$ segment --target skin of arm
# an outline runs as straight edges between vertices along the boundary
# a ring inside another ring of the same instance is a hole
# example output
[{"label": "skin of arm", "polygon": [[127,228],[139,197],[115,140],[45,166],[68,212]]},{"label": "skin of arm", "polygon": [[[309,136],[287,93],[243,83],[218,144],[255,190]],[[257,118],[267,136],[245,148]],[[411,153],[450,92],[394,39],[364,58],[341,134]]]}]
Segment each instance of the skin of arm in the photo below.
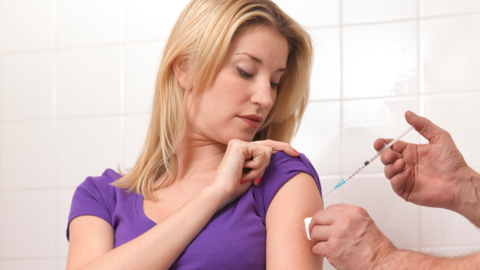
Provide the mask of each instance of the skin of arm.
[{"label": "skin of arm", "polygon": [[[271,154],[276,151],[282,151],[292,156],[299,156],[289,144],[269,140],[253,142],[246,142],[238,140],[231,140],[212,183],[201,190],[193,198],[164,220],[142,235],[119,247],[114,249],[114,233],[112,227],[107,222],[100,218],[92,216],[81,216],[74,219],[70,224],[70,241],[67,265],[67,270],[86,269],[168,269],[197,235],[205,226],[216,212],[243,194],[252,184],[252,180],[241,183],[244,178],[257,180],[262,174],[269,163]],[[241,175],[244,167],[252,169],[248,173]]]},{"label": "skin of arm", "polygon": [[382,258],[382,262],[372,268],[375,269],[418,269],[441,270],[453,270],[462,269],[469,270],[480,269],[480,253],[464,257],[454,258],[445,258],[437,257],[405,250],[396,250]]},{"label": "skin of arm", "polygon": [[224,199],[217,194],[221,194],[212,188],[206,188],[200,192],[186,204],[166,219],[145,233],[131,241],[113,250],[114,242],[114,234],[113,229],[107,222],[100,218],[92,216],[81,216],[71,221],[70,228],[70,242],[67,269],[168,269],[193,239],[204,227],[219,208],[224,203]]},{"label": "skin of arm", "polygon": [[368,270],[387,269],[438,269],[447,270],[462,269],[469,270],[480,269],[480,253],[468,256],[457,258],[445,258],[437,257],[415,252],[397,249],[391,242],[378,228],[370,217],[365,209],[352,205],[339,204],[330,206],[326,209],[315,214],[310,225],[311,237],[314,244],[313,253],[325,256],[332,265],[338,269],[364,269]]},{"label": "skin of arm", "polygon": [[267,243],[267,269],[323,269],[323,257],[315,255],[311,252],[312,248],[312,244],[307,238],[304,225],[304,219],[311,216],[317,211],[323,209],[323,204],[317,187],[313,178],[308,173],[299,173],[287,182],[277,193],[271,203],[267,212],[266,219]]},{"label": "skin of arm", "polygon": [[[478,211],[480,207],[479,197],[480,191],[480,175],[469,167],[455,145],[449,133],[435,125],[427,119],[416,115],[410,111],[405,114],[407,122],[414,126],[417,131],[428,140],[429,144],[411,144],[399,141],[393,145],[393,149],[384,151],[380,159],[385,166],[385,176],[390,179],[393,190],[401,197],[407,201],[424,206],[445,208],[462,214],[479,228],[480,222],[480,215]],[[325,256],[331,264],[339,269],[480,269],[480,253],[460,258],[442,258],[414,252],[396,249],[393,245],[378,228],[365,210],[357,206],[347,205],[333,205],[324,210],[316,213],[310,225],[312,241],[315,245],[313,249],[313,253]],[[374,148],[378,151],[391,140],[378,139],[374,144]]]}]

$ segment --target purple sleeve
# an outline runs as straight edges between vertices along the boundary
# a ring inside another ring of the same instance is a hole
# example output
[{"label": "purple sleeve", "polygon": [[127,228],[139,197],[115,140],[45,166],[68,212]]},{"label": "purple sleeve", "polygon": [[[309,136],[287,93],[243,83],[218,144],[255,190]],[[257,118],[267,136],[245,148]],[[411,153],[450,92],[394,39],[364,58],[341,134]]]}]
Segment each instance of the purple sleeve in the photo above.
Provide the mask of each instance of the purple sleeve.
[{"label": "purple sleeve", "polygon": [[116,180],[115,172],[111,170],[106,170],[100,177],[89,177],[77,187],[73,197],[67,227],[67,239],[69,239],[69,225],[72,220],[78,216],[87,215],[96,216],[103,219],[112,225],[112,215],[115,203],[115,188],[109,184]]},{"label": "purple sleeve", "polygon": [[318,176],[314,168],[311,163],[305,155],[300,154],[300,157],[295,158],[289,156],[283,152],[278,152],[272,155],[270,163],[265,172],[260,185],[254,191],[257,203],[260,209],[258,209],[259,213],[265,223],[266,214],[270,204],[276,194],[285,183],[300,172],[305,172],[312,176],[316,184],[321,197],[322,195],[321,184]]}]

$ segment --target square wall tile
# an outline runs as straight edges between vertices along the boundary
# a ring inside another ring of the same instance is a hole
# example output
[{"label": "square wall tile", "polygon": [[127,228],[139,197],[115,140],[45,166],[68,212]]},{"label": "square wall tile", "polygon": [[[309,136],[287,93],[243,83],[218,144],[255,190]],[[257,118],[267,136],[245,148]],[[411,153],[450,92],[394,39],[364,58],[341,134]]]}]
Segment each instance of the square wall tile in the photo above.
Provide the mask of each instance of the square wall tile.
[{"label": "square wall tile", "polygon": [[55,145],[54,124],[50,121],[46,122],[24,123],[5,123],[0,125],[0,187],[3,189],[50,188],[54,187],[55,181],[55,157],[54,153]]},{"label": "square wall tile", "polygon": [[460,257],[467,256],[480,252],[480,246],[469,246],[461,247],[455,246],[453,247],[440,247],[424,248],[423,247],[422,252],[427,254],[439,257],[445,257],[456,258]]},{"label": "square wall tile", "polygon": [[54,47],[54,0],[0,0],[0,51],[2,52],[49,49]]},{"label": "square wall tile", "polygon": [[123,13],[125,4],[123,0],[84,0],[80,1],[74,0],[58,0],[58,5],[57,9],[58,17],[58,47],[67,47],[91,45],[115,43],[121,42],[121,36],[123,33],[123,22],[124,18]]},{"label": "square wall tile", "polygon": [[417,22],[403,22],[383,24],[345,27],[343,31],[343,98],[360,98],[386,96],[395,96],[413,94],[418,93],[417,42]]},{"label": "square wall tile", "polygon": [[350,24],[361,23],[376,22],[398,20],[409,19],[413,19],[417,17],[418,3],[419,0],[387,0],[389,1],[381,0],[342,0],[342,6],[343,24]]},{"label": "square wall tile", "polygon": [[124,164],[128,169],[133,167],[136,163],[137,159],[141,153],[141,151],[144,145],[150,121],[150,114],[144,114],[146,115],[130,116],[126,116],[125,127],[125,135],[126,139],[125,144],[125,160],[126,164]]},{"label": "square wall tile", "polygon": [[476,0],[420,0],[421,6],[421,10],[420,12],[421,16],[434,16],[447,15],[469,13],[480,12],[480,1]]},{"label": "square wall tile", "polygon": [[57,259],[57,268],[58,270],[65,269],[66,269],[67,265],[67,260],[66,258],[64,259]]},{"label": "square wall tile", "polygon": [[292,145],[296,150],[305,154],[313,164],[319,175],[340,174],[340,102],[310,102],[305,113],[300,127],[293,141]]},{"label": "square wall tile", "polygon": [[163,40],[167,39],[178,17],[182,11],[190,1],[188,0],[167,1],[145,0],[126,0],[126,41],[129,42],[140,41]]},{"label": "square wall tile", "polygon": [[109,48],[102,48],[68,51],[63,51],[58,53],[58,116],[63,117],[112,114],[121,113],[121,108],[120,104],[121,88],[120,84],[121,80],[120,60],[121,52],[120,47],[111,47]]},{"label": "square wall tile", "polygon": [[[57,226],[56,232],[57,248],[57,252],[56,257],[68,257],[68,251],[69,243],[66,237],[66,232],[68,224],[68,218],[70,211],[72,200],[75,191],[74,187],[70,189],[65,189],[57,190],[57,203],[56,208],[57,214],[57,218],[56,222]],[[64,268],[58,268],[61,269],[66,269]]]},{"label": "square wall tile", "polygon": [[[350,174],[366,160],[370,159],[376,152],[372,145],[377,138],[395,138],[407,129],[409,125],[405,120],[404,113],[408,110],[418,113],[418,103],[417,98],[400,98],[398,99],[381,99],[359,100],[345,101],[343,109],[343,131],[344,135],[343,150],[343,171],[342,175]],[[370,173],[384,173],[384,167],[378,158],[362,170],[359,174]],[[403,141],[418,143],[418,134],[412,130],[409,134],[402,138]]]},{"label": "square wall tile", "polygon": [[327,258],[324,258],[323,266],[323,270],[336,270],[336,268],[335,268],[328,262]]},{"label": "square wall tile", "polygon": [[396,246],[420,246],[420,223],[419,206],[410,203],[406,203],[402,198],[398,197],[392,189],[389,180],[384,177],[379,177],[357,176],[349,181],[347,184],[342,187],[344,190],[344,200],[346,204],[357,205],[367,210],[367,211],[378,227]]},{"label": "square wall tile", "polygon": [[111,118],[79,119],[80,120],[64,120],[58,122],[58,164],[57,168],[58,182],[58,187],[76,187],[89,176],[99,176],[108,168],[116,170],[117,166],[122,161],[122,149],[121,142],[122,138],[121,117],[113,117]]},{"label": "square wall tile", "polygon": [[450,133],[457,147],[464,157],[469,166],[475,168],[480,166],[480,160],[479,156],[480,148],[480,126],[474,117],[480,115],[480,92],[471,94],[436,96],[423,98],[424,110],[425,116],[437,125],[446,130]]},{"label": "square wall tile", "polygon": [[126,86],[125,88],[126,94],[125,93],[126,113],[137,112],[151,112],[157,74],[158,69],[161,61],[161,57],[165,44],[162,42],[154,42],[156,43],[127,45],[126,50],[126,69],[125,80]]},{"label": "square wall tile", "polygon": [[341,93],[340,86],[341,82],[340,69],[340,31],[337,27],[333,28],[316,29],[311,31],[312,38],[314,43],[314,60],[310,83],[310,100],[340,99]]},{"label": "square wall tile", "polygon": [[299,0],[295,1],[287,0],[274,0],[275,3],[287,14],[303,26],[308,27],[313,27],[337,25],[340,25],[340,0]]},{"label": "square wall tile", "polygon": [[455,246],[478,245],[480,242],[480,230],[463,216],[455,212],[443,209],[422,207],[421,210],[421,230],[422,246],[425,247],[448,246],[457,245]]},{"label": "square wall tile", "polygon": [[480,31],[480,15],[430,19],[421,21],[421,53],[422,67],[424,71],[424,89],[425,93],[476,90],[480,90],[480,76],[478,76],[480,68]]},{"label": "square wall tile", "polygon": [[[5,270],[29,270],[33,269],[40,270],[50,270],[55,269],[56,261],[54,260],[49,259],[39,260],[34,260],[28,259],[30,260],[14,260],[10,261],[8,260],[0,262],[0,269]],[[59,268],[62,269],[66,269],[64,268]]]},{"label": "square wall tile", "polygon": [[55,257],[55,196],[54,191],[29,191],[15,192],[2,192],[0,205],[1,209],[0,225],[0,253],[2,260],[7,259]]},{"label": "square wall tile", "polygon": [[455,246],[451,247],[438,247],[422,248],[421,252],[435,256],[442,257],[458,257],[467,256],[476,253],[480,252],[480,246],[470,246],[462,247]]},{"label": "square wall tile", "polygon": [[53,81],[54,57],[53,53],[37,53],[33,54],[23,54],[3,55],[0,59],[0,114],[1,120],[21,120],[30,119],[49,118],[54,116],[54,96]]}]

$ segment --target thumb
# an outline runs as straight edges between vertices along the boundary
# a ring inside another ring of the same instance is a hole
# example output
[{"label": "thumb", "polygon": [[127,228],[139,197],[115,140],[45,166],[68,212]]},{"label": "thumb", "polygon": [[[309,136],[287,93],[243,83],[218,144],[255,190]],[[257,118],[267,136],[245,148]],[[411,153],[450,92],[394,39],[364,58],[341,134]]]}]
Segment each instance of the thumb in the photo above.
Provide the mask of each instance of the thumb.
[{"label": "thumb", "polygon": [[426,118],[424,117],[419,116],[414,113],[408,110],[405,114],[406,121],[414,127],[417,132],[418,132],[425,138],[429,141],[435,140],[444,130],[439,127]]}]

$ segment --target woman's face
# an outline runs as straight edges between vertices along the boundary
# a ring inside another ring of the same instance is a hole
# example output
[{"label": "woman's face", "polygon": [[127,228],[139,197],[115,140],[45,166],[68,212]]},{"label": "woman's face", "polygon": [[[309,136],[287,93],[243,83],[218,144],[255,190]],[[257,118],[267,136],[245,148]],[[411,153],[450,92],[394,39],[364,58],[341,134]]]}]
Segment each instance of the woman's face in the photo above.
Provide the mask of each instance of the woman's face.
[{"label": "woman's face", "polygon": [[231,43],[220,68],[214,79],[213,83],[205,89],[189,104],[187,114],[187,132],[199,139],[211,140],[225,144],[234,138],[246,141],[251,141],[264,122],[276,99],[278,84],[286,68],[289,49],[287,39],[275,30],[267,26],[254,26],[245,28],[236,34]]}]

